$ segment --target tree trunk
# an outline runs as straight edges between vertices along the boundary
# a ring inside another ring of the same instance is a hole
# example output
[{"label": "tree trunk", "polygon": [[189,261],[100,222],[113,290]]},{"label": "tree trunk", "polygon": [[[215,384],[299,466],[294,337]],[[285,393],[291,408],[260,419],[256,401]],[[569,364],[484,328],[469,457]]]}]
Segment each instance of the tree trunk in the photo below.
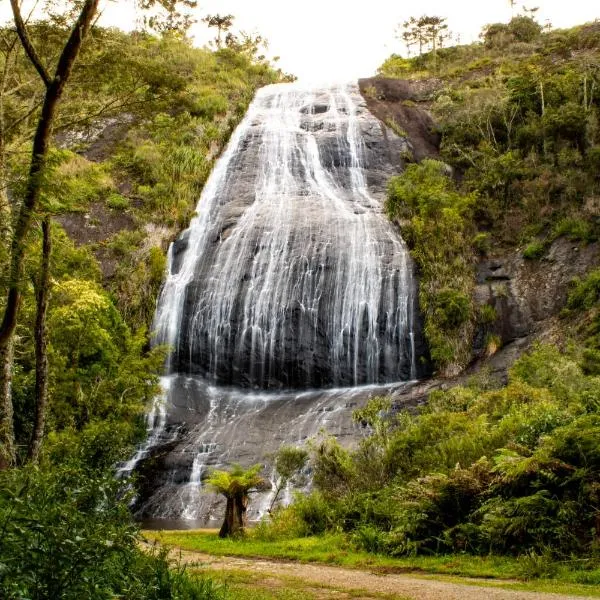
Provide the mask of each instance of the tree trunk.
[{"label": "tree trunk", "polygon": [[13,407],[11,399],[12,368],[13,360],[13,345],[14,341],[12,337],[8,339],[0,342],[0,470],[5,470],[14,464],[15,460],[14,432],[13,421]]},{"label": "tree trunk", "polygon": [[35,367],[36,372],[35,393],[36,402],[34,426],[28,450],[27,459],[34,463],[38,462],[41,447],[43,439],[48,400],[48,367],[47,344],[47,333],[46,320],[50,287],[51,224],[50,217],[46,216],[42,224],[43,237],[42,250],[42,257],[36,299],[37,308],[35,328]]},{"label": "tree trunk", "polygon": [[4,129],[3,124],[4,120],[3,113],[2,99],[0,97],[0,257],[5,257],[9,247],[11,235],[11,226],[12,216],[10,204],[8,197],[8,179],[6,161],[6,153],[5,142],[3,133]]},{"label": "tree trunk", "polygon": [[276,489],[268,509],[268,513],[271,514],[281,492],[287,483],[287,481],[282,477],[280,477],[276,486]]},{"label": "tree trunk", "polygon": [[243,534],[244,530],[247,525],[247,521],[246,514],[248,502],[248,493],[240,493],[227,498],[227,503],[224,521],[219,533],[219,537],[223,538],[236,535]]},{"label": "tree trunk", "polygon": [[7,192],[8,178],[6,160],[6,129],[5,106],[5,96],[10,68],[14,61],[11,61],[11,57],[16,41],[16,36],[12,43],[7,44],[7,49],[4,55],[4,65],[1,77],[0,86],[0,241],[2,254],[8,250],[10,240],[11,228],[11,210]]}]

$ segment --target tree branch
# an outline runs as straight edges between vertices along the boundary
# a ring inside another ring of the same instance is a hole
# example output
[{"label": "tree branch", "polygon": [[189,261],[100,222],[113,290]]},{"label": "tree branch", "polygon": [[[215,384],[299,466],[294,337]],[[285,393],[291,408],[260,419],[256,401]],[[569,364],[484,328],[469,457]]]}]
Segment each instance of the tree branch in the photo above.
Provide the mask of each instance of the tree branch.
[{"label": "tree branch", "polygon": [[27,112],[18,118],[5,129],[5,133],[9,133],[19,125],[33,114],[36,110],[40,108],[42,104],[42,100],[38,100],[40,101],[35,102],[31,108],[27,110]]},{"label": "tree branch", "polygon": [[[60,96],[65,83],[70,74],[74,62],[79,52],[83,40],[89,29],[98,5],[99,0],[87,0],[84,5],[67,41],[60,56],[57,66],[53,83],[56,85],[58,95]],[[17,0],[11,0],[12,3]]]},{"label": "tree branch", "polygon": [[52,81],[48,73],[30,39],[20,11],[18,0],[10,0],[17,32],[24,49],[33,65],[38,72],[47,88],[51,85]]},{"label": "tree branch", "polygon": [[[11,246],[11,259],[8,291],[2,321],[0,325],[0,350],[7,347],[11,340],[16,326],[18,310],[21,298],[20,281],[23,273],[25,253],[25,240],[30,228],[32,215],[37,206],[41,194],[42,178],[51,133],[57,107],[84,39],[92,22],[99,0],[85,0],[77,21],[61,53],[53,80],[48,84],[33,142],[27,185],[14,228]],[[24,28],[17,0],[10,0],[15,13]],[[29,42],[26,32],[25,39]]]}]

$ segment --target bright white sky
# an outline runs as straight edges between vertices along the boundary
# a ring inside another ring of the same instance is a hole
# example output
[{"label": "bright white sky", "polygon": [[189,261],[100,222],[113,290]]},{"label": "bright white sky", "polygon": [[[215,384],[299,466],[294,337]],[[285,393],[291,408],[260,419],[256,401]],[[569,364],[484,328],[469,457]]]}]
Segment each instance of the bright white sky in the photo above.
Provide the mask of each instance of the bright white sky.
[{"label": "bright white sky", "polygon": [[[397,0],[303,0],[296,2],[277,0],[199,0],[196,11],[198,21],[207,14],[235,14],[234,30],[259,33],[269,40],[269,56],[280,55],[279,67],[304,79],[321,81],[348,80],[374,75],[378,66],[393,52],[403,53],[404,49],[395,36],[396,26],[411,16],[433,14],[447,17],[450,30],[461,35],[461,42],[467,42],[476,39],[482,27],[490,22],[507,22],[511,16],[509,0],[423,0],[403,4]],[[596,0],[531,0],[524,3],[526,7],[539,6],[537,17],[542,24],[548,19],[554,27],[567,27],[600,18],[600,7]],[[103,0],[103,23],[129,29],[135,26],[135,14],[132,0]],[[196,44],[203,45],[215,35],[202,23],[198,23],[192,30]],[[9,0],[0,0],[0,20],[4,21],[10,18]]]}]

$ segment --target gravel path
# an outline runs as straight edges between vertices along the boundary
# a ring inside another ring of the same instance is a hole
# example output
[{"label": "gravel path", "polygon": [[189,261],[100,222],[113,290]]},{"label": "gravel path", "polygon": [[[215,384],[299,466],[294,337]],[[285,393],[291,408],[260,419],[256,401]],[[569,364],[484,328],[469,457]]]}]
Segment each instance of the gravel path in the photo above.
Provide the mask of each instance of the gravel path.
[{"label": "gravel path", "polygon": [[[365,590],[364,598],[373,598],[367,594],[371,593],[379,597],[418,600],[595,600],[589,596],[575,596],[559,594],[506,590],[493,587],[500,583],[496,580],[477,580],[465,578],[465,584],[443,581],[402,574],[379,574],[371,572],[330,566],[235,557],[223,557],[193,552],[175,550],[172,555],[176,558],[180,558],[183,563],[209,569],[233,569],[249,571],[269,577],[291,578],[305,582],[307,586],[322,586],[334,588],[329,594],[323,589],[323,598],[340,598],[339,590],[352,591],[352,598],[358,598],[356,591]],[[468,584],[476,580],[480,585]]]}]

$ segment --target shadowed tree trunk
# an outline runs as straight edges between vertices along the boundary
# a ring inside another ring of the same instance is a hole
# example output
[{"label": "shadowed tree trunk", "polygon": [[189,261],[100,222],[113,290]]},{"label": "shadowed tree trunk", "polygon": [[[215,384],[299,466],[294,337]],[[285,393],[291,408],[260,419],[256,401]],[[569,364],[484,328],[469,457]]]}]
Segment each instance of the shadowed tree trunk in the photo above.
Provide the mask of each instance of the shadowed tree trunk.
[{"label": "shadowed tree trunk", "polygon": [[0,404],[0,470],[4,470],[14,464],[15,458],[14,438],[13,429],[13,406],[11,400],[11,375],[13,360],[13,345],[14,341],[12,337],[7,342],[0,347],[0,393],[3,401]]},{"label": "shadowed tree trunk", "polygon": [[247,525],[247,509],[249,498],[247,493],[241,493],[227,497],[227,501],[224,521],[219,532],[219,537],[223,538],[242,533]]},{"label": "shadowed tree trunk", "polygon": [[57,107],[84,39],[88,32],[97,9],[99,0],[85,0],[78,18],[63,49],[58,61],[54,77],[50,77],[30,40],[20,12],[19,0],[10,0],[18,36],[29,59],[38,72],[46,87],[46,91],[33,142],[31,161],[23,200],[15,222],[11,240],[8,291],[4,312],[0,327],[0,395],[0,464],[0,469],[4,469],[14,463],[14,429],[12,421],[11,377],[12,373],[12,348],[21,296],[21,286],[24,264],[26,237],[30,229],[33,214],[38,206],[43,182],[43,173]]},{"label": "shadowed tree trunk", "polygon": [[43,438],[48,399],[48,367],[47,344],[47,332],[46,319],[50,289],[51,226],[50,216],[46,215],[42,224],[43,239],[42,246],[42,257],[36,297],[37,310],[35,328],[35,369],[36,373],[35,392],[36,403],[35,410],[35,417],[32,435],[28,449],[27,459],[33,462],[38,461]]}]

